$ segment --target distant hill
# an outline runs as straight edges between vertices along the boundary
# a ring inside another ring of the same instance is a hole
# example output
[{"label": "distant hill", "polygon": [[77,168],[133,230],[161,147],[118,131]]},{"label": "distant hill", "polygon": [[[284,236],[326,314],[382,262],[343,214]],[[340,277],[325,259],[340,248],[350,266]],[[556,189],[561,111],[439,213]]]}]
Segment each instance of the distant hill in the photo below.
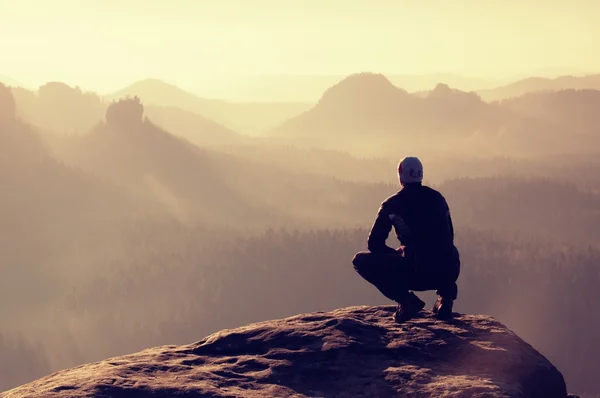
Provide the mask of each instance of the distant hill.
[{"label": "distant hill", "polygon": [[72,138],[70,144],[64,145],[61,155],[65,160],[87,171],[109,179],[125,187],[136,196],[140,203],[150,208],[161,207],[170,212],[172,216],[184,222],[193,222],[201,220],[209,225],[233,217],[247,217],[250,224],[250,215],[256,218],[260,217],[260,212],[241,202],[239,196],[232,191],[222,176],[222,170],[208,152],[182,139],[168,133],[144,117],[144,108],[135,98],[114,103],[107,109],[106,122],[98,124],[89,134]]},{"label": "distant hill", "polygon": [[[79,135],[86,134],[104,119],[109,102],[99,97],[96,93],[84,91],[77,87],[72,87],[60,82],[51,82],[41,86],[36,92],[21,88],[10,88],[15,99],[17,116],[36,126],[44,133],[52,133],[57,136],[66,135]],[[168,106],[148,106],[145,113],[158,125],[200,146],[208,146],[224,144],[239,144],[245,142],[248,138],[241,135],[228,128],[198,114],[179,108]]]},{"label": "distant hill", "polygon": [[176,107],[202,115],[215,121],[231,129],[245,133],[255,133],[278,124],[287,119],[309,108],[310,104],[298,102],[231,102],[222,100],[202,98],[195,95],[178,87],[156,79],[139,81],[117,92],[104,97],[109,100],[118,99],[127,96],[139,96],[143,102],[149,105]]},{"label": "distant hill", "polygon": [[462,92],[441,84],[425,96],[413,95],[393,85],[384,75],[363,73],[350,76],[328,89],[314,107],[271,130],[273,136],[284,137],[297,144],[343,149],[356,153],[395,153],[397,157],[399,151],[440,151],[449,152],[484,151],[488,154],[504,154],[509,153],[513,155],[539,153],[556,150],[569,150],[580,149],[580,145],[563,136],[562,131],[548,124],[522,116],[498,105],[485,103],[475,92]]},{"label": "distant hill", "polygon": [[[390,188],[384,184],[361,184],[287,168],[276,167],[271,163],[245,157],[239,157],[199,147],[160,128],[149,118],[144,118],[144,107],[134,98],[113,103],[107,111],[106,123],[98,124],[90,134],[69,138],[57,151],[65,161],[125,187],[136,196],[144,207],[164,209],[182,222],[221,226],[225,224],[238,228],[288,224],[304,227],[330,225],[354,225],[357,219],[370,219],[373,211],[360,203],[389,194]],[[351,218],[346,217],[349,212],[355,215]]]},{"label": "distant hill", "polygon": [[555,78],[533,77],[528,78],[503,86],[491,89],[485,89],[477,91],[483,100],[490,101],[506,99],[521,96],[527,93],[543,91],[553,91],[569,89],[595,89],[600,90],[600,74],[594,74],[582,76],[563,76]]},{"label": "distant hill", "polygon": [[[50,83],[37,93],[22,89],[5,90],[17,97],[11,118],[32,119],[42,129],[74,134],[41,134],[48,153],[52,153],[68,164],[78,167],[88,175],[95,175],[126,189],[136,202],[138,213],[167,215],[184,220],[232,220],[235,213],[241,218],[240,226],[289,223],[295,220],[298,225],[311,226],[346,222],[345,213],[356,207],[356,202],[371,196],[388,194],[385,184],[374,187],[357,184],[356,181],[368,181],[369,170],[390,171],[375,181],[395,180],[394,167],[385,168],[381,162],[361,161],[339,152],[313,151],[309,152],[283,147],[274,140],[245,137],[225,127],[192,112],[173,107],[147,106],[140,113],[136,105],[115,113],[107,111],[107,104],[92,93],[86,93],[61,83]],[[216,147],[225,145],[229,148],[222,153],[199,147]],[[23,158],[17,150],[10,153]],[[103,121],[110,114],[111,121]],[[294,156],[303,158],[294,162]],[[371,216],[370,212],[365,212],[364,217]]]}]

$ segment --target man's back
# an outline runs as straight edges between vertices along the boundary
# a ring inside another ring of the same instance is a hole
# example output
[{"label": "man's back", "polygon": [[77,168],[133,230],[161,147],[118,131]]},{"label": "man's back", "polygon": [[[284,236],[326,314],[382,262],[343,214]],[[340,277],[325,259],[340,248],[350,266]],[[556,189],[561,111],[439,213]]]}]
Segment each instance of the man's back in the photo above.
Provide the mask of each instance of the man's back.
[{"label": "man's back", "polygon": [[[384,296],[397,302],[399,307],[394,316],[395,321],[402,322],[414,317],[426,304],[416,296],[413,291],[437,290],[438,298],[432,310],[437,318],[446,319],[452,317],[453,303],[458,294],[457,280],[460,272],[460,261],[458,251],[454,245],[454,231],[448,205],[442,195],[434,189],[422,185],[423,175],[423,165],[417,157],[406,157],[398,164],[398,176],[403,189],[382,202],[368,238],[368,251],[362,251],[356,254],[352,262],[356,271],[365,279],[377,287]],[[393,226],[400,242],[404,247],[403,253],[387,246],[386,241]]]},{"label": "man's back", "polygon": [[386,199],[382,204],[373,227],[369,236],[369,250],[374,251],[390,251],[382,247],[392,227],[394,227],[398,239],[404,247],[405,256],[416,263],[421,267],[432,270],[445,266],[457,259],[457,251],[454,245],[454,232],[449,209],[445,199],[438,191],[418,183],[413,183],[405,186],[397,193]]}]

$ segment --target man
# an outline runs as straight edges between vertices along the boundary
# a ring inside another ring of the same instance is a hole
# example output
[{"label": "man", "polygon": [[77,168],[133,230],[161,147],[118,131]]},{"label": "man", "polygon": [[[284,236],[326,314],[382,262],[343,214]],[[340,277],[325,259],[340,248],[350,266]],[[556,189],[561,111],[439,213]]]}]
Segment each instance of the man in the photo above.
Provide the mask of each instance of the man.
[{"label": "man", "polygon": [[[359,252],[353,259],[354,268],[363,278],[374,285],[388,298],[398,303],[398,309],[394,315],[395,321],[402,322],[414,317],[426,304],[411,291],[437,290],[438,298],[433,308],[433,312],[438,318],[447,319],[452,316],[453,301],[457,298],[457,281],[460,270],[459,253],[454,244],[454,231],[449,208],[445,199],[439,192],[422,184],[423,174],[423,165],[417,157],[406,157],[398,165],[398,175],[402,189],[382,202],[368,238],[368,252]],[[387,246],[386,241],[393,226],[401,246],[397,250]]]}]

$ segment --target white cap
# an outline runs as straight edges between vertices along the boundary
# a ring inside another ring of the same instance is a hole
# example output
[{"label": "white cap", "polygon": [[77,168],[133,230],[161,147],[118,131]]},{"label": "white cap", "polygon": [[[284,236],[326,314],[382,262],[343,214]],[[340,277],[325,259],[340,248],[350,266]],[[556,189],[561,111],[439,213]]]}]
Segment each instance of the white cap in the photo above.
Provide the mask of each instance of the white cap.
[{"label": "white cap", "polygon": [[398,174],[401,184],[411,183],[418,182],[422,182],[423,178],[423,167],[421,161],[416,157],[406,157],[399,163],[398,168]]}]

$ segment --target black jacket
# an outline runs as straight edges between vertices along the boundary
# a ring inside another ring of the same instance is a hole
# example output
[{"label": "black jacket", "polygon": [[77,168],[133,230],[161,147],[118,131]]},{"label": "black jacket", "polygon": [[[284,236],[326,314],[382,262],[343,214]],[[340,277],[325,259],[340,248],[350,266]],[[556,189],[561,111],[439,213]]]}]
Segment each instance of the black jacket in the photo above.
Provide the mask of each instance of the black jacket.
[{"label": "black jacket", "polygon": [[454,243],[454,230],[449,208],[445,199],[438,191],[418,183],[411,183],[403,187],[400,191],[386,199],[380,206],[376,219],[369,234],[368,245],[369,250],[374,253],[395,253],[396,250],[386,245],[386,241],[393,226],[397,236],[404,249],[405,257],[416,264],[420,268],[435,271],[441,269],[454,268],[459,265],[459,255]]}]

